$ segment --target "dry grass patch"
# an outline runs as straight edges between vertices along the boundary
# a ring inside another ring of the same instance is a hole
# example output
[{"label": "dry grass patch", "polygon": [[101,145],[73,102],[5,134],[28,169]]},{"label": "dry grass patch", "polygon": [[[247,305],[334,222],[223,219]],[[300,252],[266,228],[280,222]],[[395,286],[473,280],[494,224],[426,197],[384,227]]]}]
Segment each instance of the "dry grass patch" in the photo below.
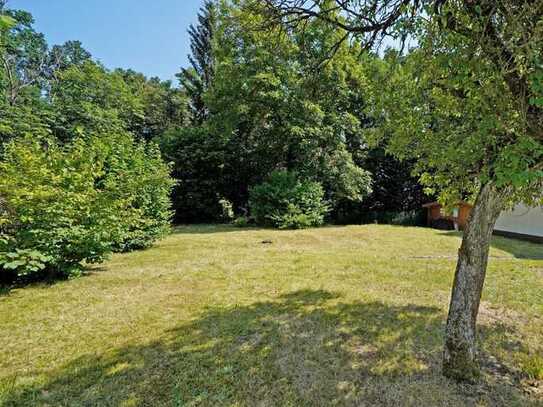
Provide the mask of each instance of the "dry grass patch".
[{"label": "dry grass patch", "polygon": [[423,229],[372,225],[297,231],[279,231],[211,226],[182,227],[150,251],[114,256],[111,261],[78,280],[14,290],[0,297],[0,348],[0,405],[99,406],[392,406],[487,406],[542,405],[538,384],[525,372],[526,359],[542,353],[543,321],[543,292],[541,246],[498,238],[490,264],[481,317],[481,346],[485,360],[485,378],[476,386],[458,385],[440,377],[440,362],[443,331],[459,239],[458,235]]}]

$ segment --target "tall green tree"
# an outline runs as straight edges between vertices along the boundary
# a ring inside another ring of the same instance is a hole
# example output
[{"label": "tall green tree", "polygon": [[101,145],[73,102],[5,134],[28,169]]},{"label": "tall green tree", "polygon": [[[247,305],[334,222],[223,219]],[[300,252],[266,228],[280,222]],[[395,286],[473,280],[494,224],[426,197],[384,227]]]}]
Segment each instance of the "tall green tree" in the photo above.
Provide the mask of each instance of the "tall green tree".
[{"label": "tall green tree", "polygon": [[51,48],[50,55],[51,63],[53,72],[59,70],[64,70],[72,66],[80,66],[92,59],[92,55],[85,49],[80,41],[68,41],[61,45],[56,45]]},{"label": "tall green tree", "polygon": [[71,41],[49,48],[42,34],[35,31],[33,15],[24,11],[8,9],[4,3],[0,3],[3,22],[0,33],[0,87],[4,96],[0,104],[3,113],[0,117],[0,133],[5,141],[12,136],[23,133],[28,128],[39,130],[35,125],[25,127],[26,123],[40,123],[45,127],[49,126],[58,138],[65,141],[73,135],[72,131],[77,128],[86,128],[92,131],[109,127],[125,128],[140,138],[150,140],[162,133],[169,127],[183,125],[187,119],[186,96],[182,90],[174,88],[170,81],[161,81],[157,78],[148,79],[143,75],[130,70],[109,70],[93,60],[91,55],[79,41]]},{"label": "tall green tree", "polygon": [[34,97],[38,95],[44,80],[44,74],[47,68],[48,55],[47,50],[47,44],[43,35],[35,31],[33,27],[34,21],[31,14],[23,11],[5,9],[2,13],[7,24],[1,32],[2,51],[0,55],[0,67],[2,71],[2,88],[5,100],[9,105],[14,105],[22,98]]},{"label": "tall green tree", "polygon": [[86,63],[92,61],[92,55],[85,49],[80,41],[68,41],[61,45],[54,45],[50,50],[48,54],[47,68],[44,73],[46,80],[45,92],[49,96],[53,84],[59,80],[59,74],[73,66],[81,67]]},{"label": "tall green tree", "polygon": [[47,45],[42,35],[33,30],[33,18],[29,13],[7,9],[4,2],[0,2],[0,152],[3,144],[13,138],[27,134],[46,135],[50,134],[48,124],[52,119],[51,112],[46,102],[41,96],[43,87],[45,86],[48,63]]},{"label": "tall green tree", "polygon": [[327,1],[265,0],[271,18],[294,27],[316,18],[341,29],[370,47],[389,35],[401,40],[411,36],[416,38],[421,47],[394,71],[394,87],[380,87],[388,93],[381,111],[392,132],[388,147],[400,157],[410,157],[416,160],[421,179],[440,193],[442,200],[449,202],[461,196],[472,196],[475,204],[465,231],[456,270],[447,323],[443,367],[445,376],[463,380],[473,380],[478,374],[476,338],[476,321],[487,267],[490,241],[495,223],[501,211],[512,204],[523,201],[533,204],[541,199],[543,171],[543,110],[542,93],[543,1],[521,2],[510,0],[495,1],[445,0],[350,0],[332,3]]},{"label": "tall green tree", "polygon": [[[361,201],[370,191],[370,175],[354,163],[354,157],[361,154],[366,147],[362,134],[364,112],[359,108],[362,73],[357,61],[358,53],[345,46],[341,46],[342,60],[324,65],[328,47],[338,40],[339,30],[329,30],[324,24],[312,23],[311,33],[294,32],[284,36],[256,31],[248,28],[264,22],[261,11],[246,11],[243,1],[225,1],[213,7],[214,23],[213,36],[207,41],[194,39],[195,55],[208,48],[198,46],[207,43],[211,48],[199,61],[212,61],[212,65],[198,64],[201,76],[210,82],[198,93],[207,113],[187,128],[179,128],[165,133],[160,142],[166,158],[175,162],[175,175],[178,181],[174,198],[178,221],[217,219],[221,213],[219,201],[225,199],[233,203],[235,211],[241,214],[247,212],[250,188],[264,181],[275,170],[294,171],[300,178],[321,183],[326,191],[326,199],[335,206],[344,201]],[[192,30],[193,34],[210,33],[203,19],[202,28]],[[204,66],[211,67],[210,74],[205,74]],[[190,96],[190,87],[184,86]],[[311,48],[301,46],[311,43]]]},{"label": "tall green tree", "polygon": [[220,203],[225,189],[224,167],[226,151],[225,141],[223,137],[210,131],[206,125],[201,126],[175,127],[168,130],[162,135],[156,139],[159,144],[163,156],[166,161],[173,163],[173,170],[172,175],[177,181],[172,194],[173,209],[175,210],[174,222],[179,223],[198,223],[218,221],[222,220],[222,207]]},{"label": "tall green tree", "polygon": [[50,95],[50,102],[57,115],[54,125],[54,130],[57,137],[64,140],[72,134],[74,129],[83,128],[94,131],[115,128],[121,128],[129,131],[138,139],[149,141],[159,136],[171,127],[184,125],[188,120],[188,114],[185,107],[186,97],[182,91],[173,87],[170,81],[162,81],[157,78],[148,79],[144,75],[131,70],[117,69],[111,72],[91,59],[55,72],[55,79],[51,82]]},{"label": "tall green tree", "polygon": [[53,125],[53,131],[56,137],[63,141],[69,141],[77,131],[87,131],[99,133],[120,130],[129,130],[129,126],[144,120],[144,109],[142,101],[131,90],[120,73],[109,72],[101,65],[93,61],[86,61],[80,66],[74,65],[56,74],[57,78],[52,85],[50,95],[50,103],[55,111],[56,119]]},{"label": "tall green tree", "polygon": [[182,127],[190,124],[190,113],[186,107],[187,103],[187,96],[183,89],[173,87],[171,81],[163,81],[156,77],[148,78],[144,75],[131,70],[116,69],[113,74],[120,74],[133,95],[139,100],[143,108],[142,115],[134,119],[128,123],[128,129],[133,132],[136,136],[148,141],[156,138],[160,136],[169,129],[173,127]]},{"label": "tall green tree", "polygon": [[261,13],[247,10],[236,3],[226,3],[221,10],[219,28],[216,35],[216,55],[215,80],[206,97],[212,114],[209,121],[211,131],[224,136],[226,144],[226,157],[224,165],[225,195],[239,210],[246,205],[249,188],[261,182],[274,170],[283,169],[294,171],[304,178],[319,182],[324,186],[328,200],[335,205],[342,200],[361,200],[370,190],[370,178],[368,173],[355,165],[352,154],[347,145],[347,139],[361,136],[361,120],[353,114],[352,84],[361,79],[355,53],[345,46],[341,47],[341,59],[320,67],[327,45],[336,42],[338,32],[315,21],[303,34],[297,31],[283,37],[278,31],[271,33],[247,29],[264,22]]},{"label": "tall green tree", "polygon": [[3,3],[0,3],[0,13],[3,17],[4,27],[0,32],[1,37],[0,68],[2,72],[2,81],[1,86],[5,102],[13,106],[22,99],[39,97],[41,88],[43,88],[49,60],[48,47],[43,34],[36,32],[33,26],[34,20],[31,14],[25,11],[6,9]]},{"label": "tall green tree", "polygon": [[183,68],[181,72],[177,75],[180,81],[182,87],[187,93],[190,99],[190,108],[193,123],[197,125],[200,124],[208,117],[209,113],[207,106],[204,100],[204,95],[212,83],[214,71],[214,62],[213,45],[214,37],[217,27],[217,10],[216,2],[212,0],[206,0],[200,10],[198,17],[198,22],[197,26],[191,25],[188,31],[190,39],[191,54],[188,56],[190,64],[190,68]]}]

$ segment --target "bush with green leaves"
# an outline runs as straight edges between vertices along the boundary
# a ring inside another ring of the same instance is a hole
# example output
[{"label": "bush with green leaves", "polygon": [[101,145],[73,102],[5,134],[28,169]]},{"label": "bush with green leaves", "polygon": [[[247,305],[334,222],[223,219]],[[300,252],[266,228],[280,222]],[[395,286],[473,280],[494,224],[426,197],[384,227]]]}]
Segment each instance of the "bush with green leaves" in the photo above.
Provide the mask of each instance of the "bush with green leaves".
[{"label": "bush with green leaves", "polygon": [[251,223],[251,219],[249,217],[245,216],[238,216],[240,217],[236,217],[232,222],[232,223],[235,227],[242,228],[248,227]]},{"label": "bush with green leaves", "polygon": [[62,146],[49,139],[27,137],[13,140],[6,145],[3,160],[0,164],[0,274],[15,274],[14,278],[39,278],[43,276],[68,276],[80,272],[83,262],[92,263],[102,262],[111,250],[127,250],[147,246],[167,230],[170,216],[168,196],[172,185],[167,166],[162,162],[157,147],[134,143],[129,134],[88,136],[80,135],[71,144]]},{"label": "bush with green leaves", "polygon": [[324,198],[325,193],[321,184],[313,181],[299,179],[296,173],[284,171],[274,171],[266,182],[252,188],[250,192],[250,211],[257,224],[276,227],[282,229],[296,229],[321,226],[330,208]]},{"label": "bush with green leaves", "polygon": [[224,181],[223,169],[225,160],[224,155],[224,143],[222,138],[209,131],[205,126],[195,127],[172,128],[156,139],[165,160],[172,163],[172,174],[177,182],[172,194],[173,207],[175,211],[175,223],[214,222],[220,222],[225,220],[224,206],[220,202],[225,195],[222,193]]},{"label": "bush with green leaves", "polygon": [[30,249],[15,249],[15,251],[4,251],[0,252],[0,270],[3,270],[0,276],[0,283],[10,282],[18,278],[23,278],[43,271],[46,267],[51,258],[36,250]]},{"label": "bush with green leaves", "polygon": [[130,136],[126,135],[122,137],[116,137],[113,143],[106,145],[107,154],[104,162],[108,172],[107,176],[103,181],[103,186],[115,191],[117,199],[124,204],[120,239],[114,242],[113,250],[125,252],[149,247],[169,230],[170,222],[172,216],[170,196],[174,183],[169,174],[171,169],[163,161],[158,147],[153,143],[135,143]]}]

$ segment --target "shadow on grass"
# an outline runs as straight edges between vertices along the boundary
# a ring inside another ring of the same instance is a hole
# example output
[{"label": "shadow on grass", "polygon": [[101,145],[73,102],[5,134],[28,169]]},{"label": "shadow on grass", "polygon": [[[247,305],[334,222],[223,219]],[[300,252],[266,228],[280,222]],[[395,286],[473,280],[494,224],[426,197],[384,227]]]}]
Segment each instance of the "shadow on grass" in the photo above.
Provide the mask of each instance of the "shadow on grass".
[{"label": "shadow on grass", "polygon": [[0,297],[9,295],[14,290],[19,289],[32,288],[47,289],[61,283],[68,281],[73,278],[77,278],[78,279],[90,277],[98,273],[104,272],[108,270],[106,267],[94,265],[85,265],[78,276],[72,277],[64,275],[56,276],[33,276],[26,278],[16,279],[13,281],[8,283],[0,284]]},{"label": "shadow on grass", "polygon": [[249,231],[253,231],[260,230],[263,229],[255,226],[240,227],[236,227],[230,224],[195,224],[191,225],[176,225],[172,227],[172,234],[212,234],[234,232]]},{"label": "shadow on grass", "polygon": [[11,287],[5,286],[0,286],[0,297],[9,296],[9,295],[11,291]]},{"label": "shadow on grass", "polygon": [[[255,231],[267,231],[289,233],[296,229],[280,229],[269,226],[268,227],[251,224],[243,227],[238,227],[232,224],[193,224],[191,225],[176,225],[172,227],[172,234],[210,234],[234,232]],[[307,231],[331,228],[337,229],[338,228],[345,228],[350,225],[343,225],[327,224],[323,226],[303,229]]]},{"label": "shadow on grass", "polygon": [[[498,236],[493,236],[491,244],[492,248],[504,251],[511,254],[517,259],[538,260],[543,260],[543,244],[540,244],[528,241]],[[441,232],[441,235],[462,238],[462,232],[452,231],[445,232]]]},{"label": "shadow on grass", "polygon": [[[452,383],[441,377],[439,372],[444,314],[438,308],[414,305],[392,306],[377,302],[341,303],[337,295],[326,291],[303,290],[279,297],[276,301],[262,302],[246,306],[209,308],[198,319],[169,331],[159,340],[146,344],[116,349],[101,355],[86,355],[57,370],[48,371],[46,378],[35,385],[18,384],[14,377],[10,385],[3,385],[4,405],[11,406],[35,405],[166,406],[288,406],[366,405],[370,406],[411,405],[454,406],[473,405],[482,399],[485,405],[528,405],[515,387],[486,384],[483,392]],[[28,372],[30,377],[39,372]]]},{"label": "shadow on grass", "polygon": [[543,244],[525,241],[517,239],[507,238],[498,236],[494,236],[492,240],[492,247],[512,254],[516,258],[520,259],[539,260],[543,260]]}]

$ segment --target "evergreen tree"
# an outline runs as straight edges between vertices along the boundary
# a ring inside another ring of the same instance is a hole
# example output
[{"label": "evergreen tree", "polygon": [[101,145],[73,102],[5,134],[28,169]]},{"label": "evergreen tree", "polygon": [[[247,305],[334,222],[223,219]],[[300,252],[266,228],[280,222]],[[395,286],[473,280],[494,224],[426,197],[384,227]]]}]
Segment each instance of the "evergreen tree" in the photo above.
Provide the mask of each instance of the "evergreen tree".
[{"label": "evergreen tree", "polygon": [[215,31],[217,17],[216,14],[216,7],[213,1],[208,0],[203,5],[198,16],[198,26],[191,25],[188,31],[191,43],[191,53],[188,57],[190,62],[191,67],[183,69],[177,76],[190,99],[189,103],[192,116],[192,120],[194,124],[201,124],[208,116],[208,109],[204,101],[203,96],[210,85],[213,77],[214,63],[213,49],[212,44]]}]

